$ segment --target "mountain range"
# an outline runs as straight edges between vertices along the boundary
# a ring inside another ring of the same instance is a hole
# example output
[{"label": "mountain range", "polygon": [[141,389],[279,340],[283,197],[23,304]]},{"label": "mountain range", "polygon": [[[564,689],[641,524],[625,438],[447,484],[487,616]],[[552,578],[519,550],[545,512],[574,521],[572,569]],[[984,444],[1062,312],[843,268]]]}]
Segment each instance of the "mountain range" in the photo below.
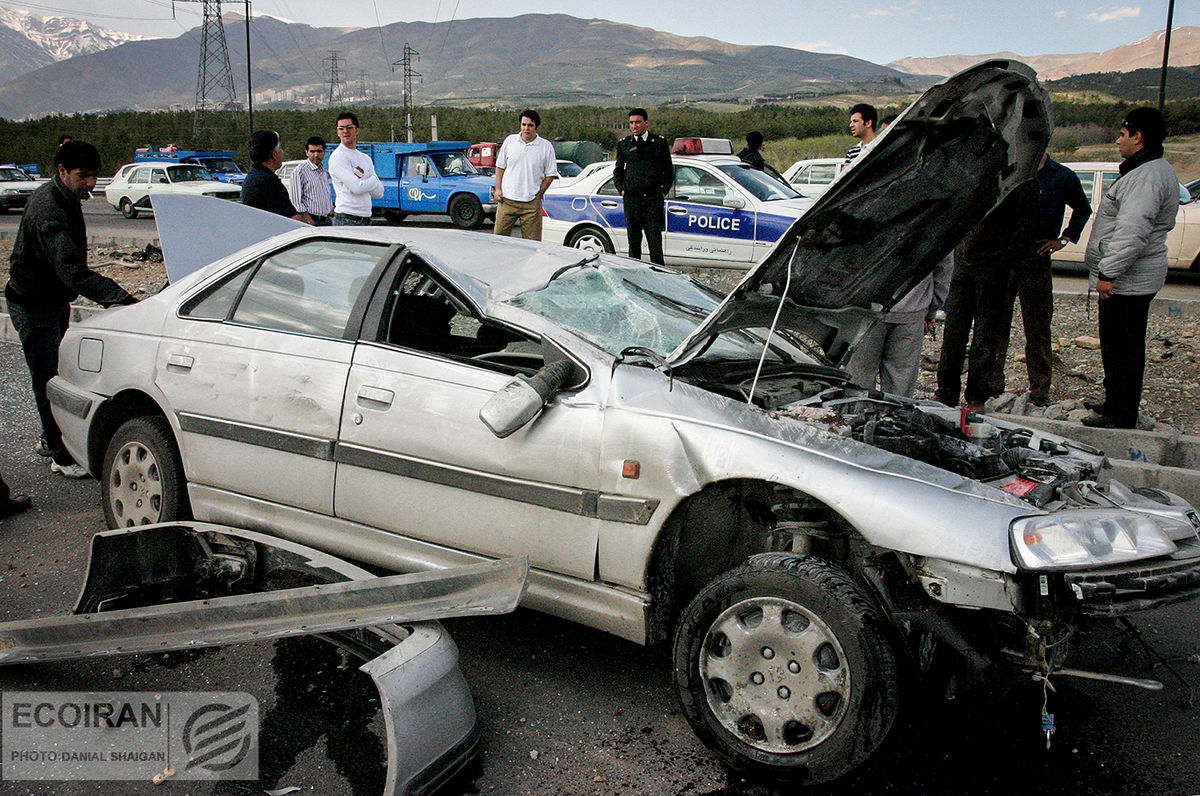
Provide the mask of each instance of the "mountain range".
[{"label": "mountain range", "polygon": [[[657,104],[703,100],[742,103],[858,97],[886,99],[919,91],[937,79],[989,57],[1017,57],[1035,66],[1044,80],[1091,72],[1127,71],[1159,65],[1162,31],[1102,53],[1022,56],[1012,53],[910,58],[883,65],[844,55],[810,52],[786,47],[737,45],[705,37],[685,37],[647,28],[559,14],[528,14],[516,17],[463,19],[438,23],[398,22],[377,29],[317,27],[255,15],[250,40],[256,105],[300,106],[355,101],[400,102],[404,78],[397,66],[406,45],[417,51],[415,97],[418,104],[506,106],[517,104]],[[0,62],[8,81],[0,86],[0,117],[21,118],[46,114],[190,107],[194,104],[200,45],[199,27],[172,39],[131,36],[63,17],[40,17],[0,6]],[[228,14],[226,32],[236,97],[245,98],[246,46],[244,20]],[[1181,27],[1172,31],[1172,66],[1200,65],[1200,28]]]}]

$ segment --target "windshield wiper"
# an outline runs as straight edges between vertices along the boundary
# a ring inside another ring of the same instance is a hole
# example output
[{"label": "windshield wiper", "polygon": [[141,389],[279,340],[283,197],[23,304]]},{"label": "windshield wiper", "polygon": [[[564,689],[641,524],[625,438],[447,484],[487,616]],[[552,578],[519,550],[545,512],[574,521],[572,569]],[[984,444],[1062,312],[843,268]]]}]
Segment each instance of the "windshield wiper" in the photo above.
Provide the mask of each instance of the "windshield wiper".
[{"label": "windshield wiper", "polygon": [[599,252],[591,252],[583,260],[563,266],[554,272],[547,281],[549,283],[554,281],[565,273],[574,269],[590,265],[594,268],[598,266],[597,261],[599,256]]}]

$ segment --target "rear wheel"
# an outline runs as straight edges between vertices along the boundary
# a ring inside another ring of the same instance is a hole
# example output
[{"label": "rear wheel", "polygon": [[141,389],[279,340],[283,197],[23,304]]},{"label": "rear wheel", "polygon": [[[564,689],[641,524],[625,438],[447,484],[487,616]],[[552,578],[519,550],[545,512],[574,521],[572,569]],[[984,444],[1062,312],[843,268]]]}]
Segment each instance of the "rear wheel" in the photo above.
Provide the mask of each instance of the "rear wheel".
[{"label": "rear wheel", "polygon": [[387,208],[382,211],[382,214],[386,221],[391,224],[401,224],[407,216],[407,213],[391,208]]},{"label": "rear wheel", "polygon": [[699,737],[733,769],[770,780],[821,784],[841,777],[863,762],[884,741],[898,712],[900,687],[895,656],[881,613],[845,571],[823,560],[786,553],[769,553],[754,556],[744,565],[719,576],[703,588],[684,611],[674,636],[673,661],[675,688],[683,711]]},{"label": "rear wheel", "polygon": [[480,228],[483,224],[484,214],[480,200],[475,195],[460,195],[453,198],[448,207],[448,212],[453,223],[460,229],[473,230]]},{"label": "rear wheel", "polygon": [[566,246],[592,251],[614,253],[615,249],[609,237],[599,229],[592,227],[584,227],[571,233],[566,242]]},{"label": "rear wheel", "polygon": [[103,460],[101,475],[102,500],[108,525],[111,529],[187,519],[190,513],[182,464],[169,423],[161,415],[132,418],[120,426],[110,441]]},{"label": "rear wheel", "polygon": [[130,219],[134,219],[138,217],[138,211],[128,197],[120,199],[119,207],[120,211],[125,218]]}]

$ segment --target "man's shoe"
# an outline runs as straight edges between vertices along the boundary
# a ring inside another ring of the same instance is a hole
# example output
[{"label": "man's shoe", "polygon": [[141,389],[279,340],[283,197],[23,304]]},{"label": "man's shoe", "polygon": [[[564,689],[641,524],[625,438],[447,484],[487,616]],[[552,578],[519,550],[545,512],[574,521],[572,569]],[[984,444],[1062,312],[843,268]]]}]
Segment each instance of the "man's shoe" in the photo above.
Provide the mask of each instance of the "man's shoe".
[{"label": "man's shoe", "polygon": [[1040,407],[1044,407],[1049,406],[1052,402],[1048,395],[1035,395],[1031,394],[1029,398],[1029,404]]},{"label": "man's shoe", "polygon": [[71,463],[66,465],[62,465],[52,460],[50,466],[51,472],[63,475],[65,477],[75,479],[80,479],[89,477],[88,471],[77,463]]},{"label": "man's shoe", "polygon": [[39,437],[34,449],[35,453],[40,456],[46,457],[50,457],[52,453],[47,441],[44,437]]},{"label": "man's shoe", "polygon": [[30,508],[32,504],[30,496],[22,493],[11,493],[6,501],[0,504],[0,517],[6,517],[20,513]]},{"label": "man's shoe", "polygon": [[1083,404],[1084,408],[1099,414],[1104,414],[1105,406],[1105,401],[1084,401]]},{"label": "man's shoe", "polygon": [[1095,428],[1118,429],[1131,429],[1135,428],[1135,424],[1124,424],[1120,423],[1106,414],[1094,413],[1082,419],[1082,425]]}]

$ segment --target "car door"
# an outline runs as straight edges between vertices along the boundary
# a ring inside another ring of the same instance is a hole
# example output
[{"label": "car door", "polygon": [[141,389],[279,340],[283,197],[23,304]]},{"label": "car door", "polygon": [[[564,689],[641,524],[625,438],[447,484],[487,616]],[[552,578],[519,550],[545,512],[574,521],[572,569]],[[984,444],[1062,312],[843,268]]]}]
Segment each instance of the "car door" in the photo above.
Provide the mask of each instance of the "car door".
[{"label": "car door", "polygon": [[601,415],[592,400],[576,406],[568,397],[558,397],[532,422],[504,439],[497,438],[479,418],[481,407],[519,371],[532,374],[545,359],[545,347],[537,341],[481,322],[472,308],[437,279],[414,253],[404,262],[397,289],[389,292],[378,328],[356,348],[346,387],[338,449],[335,502],[338,517],[446,547],[491,556],[528,556],[533,566],[590,580],[594,574],[598,526],[595,486]]},{"label": "car door", "polygon": [[[1054,254],[1053,259],[1062,261],[1083,263],[1085,259],[1087,243],[1089,239],[1094,219],[1104,192],[1112,183],[1119,174],[1115,171],[1107,172],[1088,167],[1077,166],[1073,169],[1080,182],[1084,194],[1088,199],[1093,212],[1086,223],[1080,235],[1079,241],[1068,245]],[[1068,225],[1074,211],[1068,207],[1064,215],[1063,229]]]},{"label": "car door", "polygon": [[155,167],[149,166],[144,166],[134,170],[129,179],[126,194],[132,204],[141,207],[149,206],[148,198],[151,173]]},{"label": "car door", "polygon": [[445,211],[445,201],[442,195],[444,191],[440,189],[440,178],[431,157],[423,154],[405,155],[402,160],[401,193],[402,208],[405,212],[441,213]]},{"label": "car door", "polygon": [[628,236],[624,218],[623,198],[618,190],[612,177],[610,175],[587,200],[593,210],[600,218],[607,230],[616,252],[620,254],[628,254]]},{"label": "car door", "polygon": [[180,445],[189,483],[327,514],[333,513],[334,451],[345,385],[355,343],[344,331],[359,296],[390,248],[351,241],[316,239],[289,246],[250,263],[186,300],[175,318],[169,318],[159,347],[155,383],[178,421]]},{"label": "car door", "polygon": [[[755,230],[755,211],[747,205],[745,197],[716,170],[710,170],[698,164],[675,164],[675,184],[666,202],[666,225],[664,237],[664,256],[677,263],[703,265],[715,262],[749,264],[752,258]],[[743,208],[728,207],[723,203],[728,199],[742,202]]]}]

